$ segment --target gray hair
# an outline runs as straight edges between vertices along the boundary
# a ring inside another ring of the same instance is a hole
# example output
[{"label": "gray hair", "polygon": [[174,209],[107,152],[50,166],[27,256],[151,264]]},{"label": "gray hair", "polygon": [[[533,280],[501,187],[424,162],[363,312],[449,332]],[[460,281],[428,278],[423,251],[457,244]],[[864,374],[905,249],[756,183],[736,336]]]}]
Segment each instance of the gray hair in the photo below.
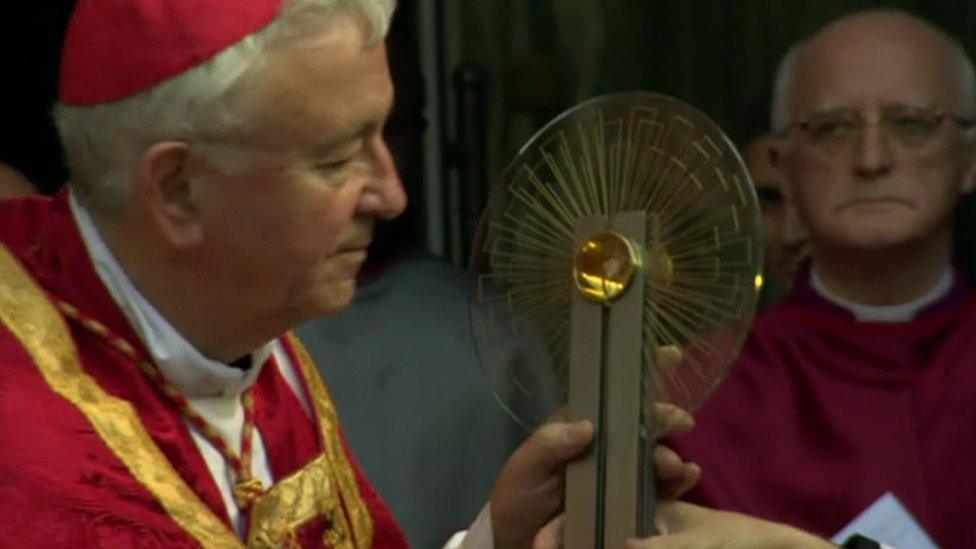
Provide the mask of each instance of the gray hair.
[{"label": "gray hair", "polygon": [[800,41],[790,47],[779,63],[773,85],[773,94],[770,117],[770,130],[775,134],[783,132],[791,122],[791,111],[790,96],[792,92],[796,62],[798,57],[806,45],[806,41]]},{"label": "gray hair", "polygon": [[371,47],[383,41],[388,31],[396,0],[286,0],[280,14],[267,26],[223,51],[207,62],[127,99],[91,106],[70,106],[58,102],[53,112],[75,191],[88,207],[102,212],[116,210],[128,199],[133,171],[145,147],[159,141],[228,136],[246,126],[246,108],[231,99],[241,93],[266,60],[268,53],[276,48],[322,35],[339,12],[360,15],[366,23],[366,46]]},{"label": "gray hair", "polygon": [[[792,121],[791,97],[793,90],[796,66],[799,58],[810,41],[806,39],[798,42],[791,46],[779,63],[773,86],[773,96],[770,117],[771,128],[774,134],[784,132]],[[884,14],[904,16],[922,23],[946,40],[952,52],[956,66],[956,75],[959,79],[958,84],[963,95],[966,108],[970,111],[976,110],[976,72],[972,61],[959,41],[928,22],[906,12],[893,9],[877,9],[858,12],[846,17],[874,14]],[[971,116],[974,112],[967,112],[963,115]]]}]

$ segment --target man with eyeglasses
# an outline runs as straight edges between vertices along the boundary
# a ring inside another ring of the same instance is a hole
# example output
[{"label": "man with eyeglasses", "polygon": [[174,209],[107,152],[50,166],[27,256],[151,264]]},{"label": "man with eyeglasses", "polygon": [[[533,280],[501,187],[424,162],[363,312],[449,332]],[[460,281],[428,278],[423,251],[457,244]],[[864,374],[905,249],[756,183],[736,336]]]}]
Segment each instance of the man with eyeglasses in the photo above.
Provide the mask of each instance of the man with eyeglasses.
[{"label": "man with eyeglasses", "polygon": [[729,379],[700,413],[695,432],[674,442],[676,450],[702,467],[702,481],[689,498],[695,502],[784,522],[826,537],[835,533],[887,492],[894,495],[941,547],[976,547],[976,470],[971,465],[976,443],[976,298],[951,265],[951,227],[959,198],[973,189],[976,164],[974,149],[976,86],[972,64],[959,44],[926,22],[901,12],[875,10],[842,17],[791,49],[782,62],[776,82],[772,121],[778,140],[768,153],[810,234],[811,259],[787,299],[757,317],[754,331]]}]

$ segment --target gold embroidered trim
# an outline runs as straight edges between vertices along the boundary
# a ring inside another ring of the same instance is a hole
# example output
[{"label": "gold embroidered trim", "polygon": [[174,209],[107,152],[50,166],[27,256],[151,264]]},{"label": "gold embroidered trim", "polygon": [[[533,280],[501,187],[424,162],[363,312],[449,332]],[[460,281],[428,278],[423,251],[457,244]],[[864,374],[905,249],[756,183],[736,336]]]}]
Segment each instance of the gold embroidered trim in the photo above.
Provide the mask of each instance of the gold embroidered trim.
[{"label": "gold embroidered trim", "polygon": [[326,455],[322,454],[299,471],[276,483],[268,492],[255,502],[251,512],[252,524],[248,539],[248,547],[257,548],[279,547],[284,543],[307,522],[319,516],[333,517],[337,511],[341,512],[341,502],[336,492],[329,462]]},{"label": "gold embroidered trim", "polygon": [[34,280],[4,246],[0,243],[0,320],[21,343],[51,389],[77,407],[91,424],[104,443],[126,467],[132,476],[154,495],[168,515],[191,537],[205,547],[237,548],[244,547],[237,537],[199,498],[186,484],[155,444],[143,426],[137,413],[127,401],[109,395],[82,368],[76,347],[64,320]]},{"label": "gold embroidered trim", "polygon": [[[325,449],[325,454],[332,468],[332,474],[338,486],[344,508],[351,522],[354,540],[350,540],[351,546],[363,549],[372,547],[374,532],[372,518],[359,490],[355,474],[343,449],[339,428],[339,417],[330,396],[308,352],[294,334],[288,334],[287,338],[295,350],[320,420]],[[343,513],[337,513],[332,519],[344,518]],[[348,525],[343,525],[344,531],[349,532]]]}]

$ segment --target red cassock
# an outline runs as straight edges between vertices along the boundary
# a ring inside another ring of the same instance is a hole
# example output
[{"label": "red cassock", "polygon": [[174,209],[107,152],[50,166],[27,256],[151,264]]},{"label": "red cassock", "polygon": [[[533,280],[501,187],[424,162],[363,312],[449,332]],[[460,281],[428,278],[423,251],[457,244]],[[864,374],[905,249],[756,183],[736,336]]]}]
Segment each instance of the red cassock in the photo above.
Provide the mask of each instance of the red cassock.
[{"label": "red cassock", "polygon": [[137,346],[139,340],[98,278],[72,218],[65,192],[55,199],[37,198],[0,202],[0,368],[0,545],[23,547],[209,547],[273,546],[402,548],[408,545],[387,508],[366,480],[350,454],[330,398],[312,362],[296,339],[287,335],[280,340],[299,369],[315,417],[310,419],[277,368],[264,366],[254,387],[256,423],[276,482],[251,508],[247,541],[236,537],[217,487],[179,411],[131,361],[90,332],[63,318],[53,304],[54,298],[73,305]]},{"label": "red cassock", "polygon": [[694,502],[786,522],[821,535],[832,536],[885,492],[893,492],[943,548],[976,548],[976,297],[960,282],[946,298],[920,312],[915,321],[889,324],[861,322],[818,296],[807,282],[801,282],[784,302],[760,314],[743,351],[725,383],[697,415],[695,432],[671,441],[678,452],[703,466],[701,483],[687,498]]}]

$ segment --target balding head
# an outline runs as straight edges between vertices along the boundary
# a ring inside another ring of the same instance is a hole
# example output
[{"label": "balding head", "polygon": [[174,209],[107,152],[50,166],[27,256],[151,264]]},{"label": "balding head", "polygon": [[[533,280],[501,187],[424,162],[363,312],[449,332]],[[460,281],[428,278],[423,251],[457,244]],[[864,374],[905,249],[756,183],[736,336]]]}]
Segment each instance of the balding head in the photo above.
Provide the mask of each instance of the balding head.
[{"label": "balding head", "polygon": [[[905,94],[898,100],[912,104],[921,104],[923,99],[957,114],[969,117],[976,114],[976,76],[972,63],[959,43],[937,28],[925,21],[903,12],[892,10],[871,10],[844,17],[826,26],[807,40],[796,44],[783,59],[777,73],[772,111],[772,127],[779,132],[812,109],[828,109],[833,107],[819,91],[837,82],[854,84],[871,81],[876,77],[884,78],[891,88]],[[854,94],[869,95],[870,91],[851,89]],[[891,67],[901,67],[899,74],[892,74]]]}]

